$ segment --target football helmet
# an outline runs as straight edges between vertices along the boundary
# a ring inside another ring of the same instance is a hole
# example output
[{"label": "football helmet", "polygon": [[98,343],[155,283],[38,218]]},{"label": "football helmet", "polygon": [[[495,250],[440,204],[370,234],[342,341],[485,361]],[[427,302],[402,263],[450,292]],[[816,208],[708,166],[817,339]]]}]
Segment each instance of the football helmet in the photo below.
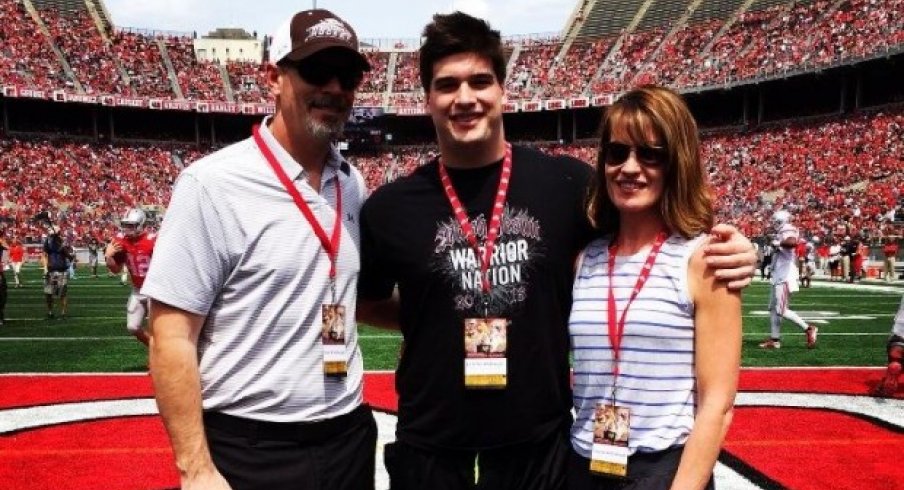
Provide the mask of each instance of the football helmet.
[{"label": "football helmet", "polygon": [[791,214],[786,210],[781,209],[775,212],[772,217],[772,223],[775,229],[778,230],[784,225],[790,222],[791,218]]},{"label": "football helmet", "polygon": [[120,226],[123,232],[126,236],[135,237],[143,231],[147,219],[146,214],[141,208],[130,208],[123,216],[120,221]]}]

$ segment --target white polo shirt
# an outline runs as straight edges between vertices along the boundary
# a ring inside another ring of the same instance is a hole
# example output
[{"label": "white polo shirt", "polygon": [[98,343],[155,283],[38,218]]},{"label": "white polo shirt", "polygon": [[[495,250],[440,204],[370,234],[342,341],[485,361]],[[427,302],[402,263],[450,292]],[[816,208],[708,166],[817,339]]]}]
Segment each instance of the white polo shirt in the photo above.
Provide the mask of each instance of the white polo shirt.
[{"label": "white polo shirt", "polygon": [[261,135],[328,235],[332,232],[335,217],[337,181],[342,191],[342,232],[337,264],[336,290],[337,302],[346,307],[347,356],[348,376],[340,379],[323,375],[323,351],[321,341],[322,304],[332,302],[329,284],[330,261],[317,236],[251,138],[217,151],[186,168],[178,178],[157,242],[150,268],[141,292],[155,300],[206,317],[198,342],[203,408],[242,417],[277,422],[318,421],[350,412],[362,402],[362,365],[355,320],[356,284],[359,271],[359,211],[367,192],[362,175],[333,149],[323,172],[320,194],[308,186],[303,169],[276,141],[264,122]]}]

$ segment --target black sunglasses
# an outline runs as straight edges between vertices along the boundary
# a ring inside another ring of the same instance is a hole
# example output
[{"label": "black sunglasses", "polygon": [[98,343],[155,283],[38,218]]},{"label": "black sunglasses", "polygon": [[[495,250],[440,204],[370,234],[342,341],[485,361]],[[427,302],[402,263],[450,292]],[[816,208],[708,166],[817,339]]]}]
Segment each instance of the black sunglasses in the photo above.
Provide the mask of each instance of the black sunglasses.
[{"label": "black sunglasses", "polygon": [[635,152],[636,159],[643,165],[649,167],[656,167],[664,165],[668,160],[668,154],[665,148],[648,146],[637,146],[614,142],[608,142],[603,145],[605,164],[611,166],[618,166],[624,164],[629,157],[632,150]]},{"label": "black sunglasses", "polygon": [[321,87],[327,84],[335,78],[338,79],[341,88],[346,91],[354,90],[359,86],[363,79],[363,71],[357,68],[345,67],[340,67],[330,64],[319,62],[303,61],[296,63],[290,64],[306,82],[317,87]]}]

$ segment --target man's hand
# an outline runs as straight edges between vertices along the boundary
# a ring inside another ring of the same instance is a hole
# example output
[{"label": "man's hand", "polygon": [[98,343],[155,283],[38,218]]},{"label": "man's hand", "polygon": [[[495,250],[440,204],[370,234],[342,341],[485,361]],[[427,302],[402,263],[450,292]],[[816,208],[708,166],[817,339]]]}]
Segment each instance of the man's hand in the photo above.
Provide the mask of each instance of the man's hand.
[{"label": "man's hand", "polygon": [[181,490],[231,490],[232,488],[221,474],[215,468],[208,472],[204,472],[191,476],[183,475],[181,479]]},{"label": "man's hand", "polygon": [[739,290],[749,285],[755,273],[756,252],[751,242],[732,225],[718,224],[711,229],[711,240],[704,250],[705,261],[708,268],[713,269],[715,277],[722,281],[727,281],[728,289]]},{"label": "man's hand", "polygon": [[105,250],[105,258],[109,259],[113,259],[115,255],[124,249],[120,243],[114,241],[114,242],[109,243]]}]

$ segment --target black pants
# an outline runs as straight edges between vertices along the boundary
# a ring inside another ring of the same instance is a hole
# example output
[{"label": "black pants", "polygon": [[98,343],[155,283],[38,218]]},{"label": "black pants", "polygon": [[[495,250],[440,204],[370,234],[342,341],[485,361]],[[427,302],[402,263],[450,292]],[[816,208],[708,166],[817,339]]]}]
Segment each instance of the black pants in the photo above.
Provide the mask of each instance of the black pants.
[{"label": "black pants", "polygon": [[216,413],[204,413],[204,424],[214,464],[234,490],[374,490],[375,455],[377,432],[376,423],[369,407],[363,406],[348,414],[322,422],[302,424],[258,422]]},{"label": "black pants", "polygon": [[[578,455],[572,448],[568,466],[568,490],[669,490],[678,468],[683,450],[683,446],[678,446],[654,453],[637,453],[629,458],[627,478],[612,478],[596,475],[590,472],[590,460]],[[714,483],[711,476],[710,480],[705,489],[714,490]]]},{"label": "black pants", "polygon": [[[563,424],[562,428],[540,441],[532,443],[485,451],[438,452],[414,447],[399,441],[385,445],[385,464],[390,477],[390,490],[565,490],[566,468],[570,445],[568,431],[569,424]],[[475,462],[478,471],[475,476]]]}]

